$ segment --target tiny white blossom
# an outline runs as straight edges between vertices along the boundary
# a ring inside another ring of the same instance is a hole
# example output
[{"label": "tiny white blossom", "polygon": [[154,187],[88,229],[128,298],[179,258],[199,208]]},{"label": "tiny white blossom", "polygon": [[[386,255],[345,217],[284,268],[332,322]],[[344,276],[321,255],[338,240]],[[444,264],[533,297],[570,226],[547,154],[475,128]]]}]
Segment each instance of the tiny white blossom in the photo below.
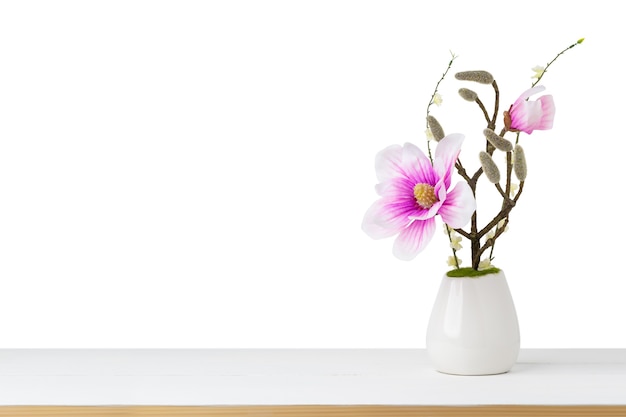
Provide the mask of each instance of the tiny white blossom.
[{"label": "tiny white blossom", "polygon": [[505,226],[505,218],[498,223],[498,224],[497,228],[500,229],[504,228],[504,232],[508,231],[508,223],[507,223],[505,228],[504,224]]},{"label": "tiny white blossom", "polygon": [[545,70],[545,67],[541,66],[536,66],[531,69],[536,73],[530,78],[536,79],[540,78],[543,74]]},{"label": "tiny white blossom", "polygon": [[460,242],[453,241],[450,243],[450,247],[453,249],[457,251],[462,249],[463,247],[460,243]]},{"label": "tiny white blossom", "polygon": [[495,235],[495,230],[493,230],[489,231],[486,235],[486,239],[490,239],[494,237]]},{"label": "tiny white blossom", "polygon": [[455,234],[450,236],[450,247],[455,250],[458,250],[462,249],[461,240],[462,242],[462,237],[459,235],[455,233]]},{"label": "tiny white blossom", "polygon": [[478,266],[478,270],[484,270],[489,268],[492,267],[491,262],[489,258],[485,259],[480,261]]},{"label": "tiny white blossom", "polygon": [[514,198],[516,194],[519,187],[519,185],[515,183],[511,183],[510,188],[510,197],[513,198]]},{"label": "tiny white blossom", "polygon": [[435,138],[430,128],[428,128],[425,130],[425,134],[428,141],[434,140]]},{"label": "tiny white blossom", "polygon": [[458,258],[457,257],[455,261],[455,256],[449,256],[448,259],[447,264],[450,266],[457,266],[457,265],[456,261],[457,261],[458,261],[458,265],[461,265],[462,261],[462,260]]},{"label": "tiny white blossom", "polygon": [[439,93],[435,93],[433,97],[433,102],[435,105],[440,106],[443,100],[442,101],[442,97]]}]

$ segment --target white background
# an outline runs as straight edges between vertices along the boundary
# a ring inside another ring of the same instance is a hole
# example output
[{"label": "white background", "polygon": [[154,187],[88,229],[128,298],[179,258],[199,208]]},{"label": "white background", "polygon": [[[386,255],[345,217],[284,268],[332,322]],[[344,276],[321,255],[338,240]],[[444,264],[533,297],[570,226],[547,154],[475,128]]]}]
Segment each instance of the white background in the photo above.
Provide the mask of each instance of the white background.
[{"label": "white background", "polygon": [[[545,64],[564,48],[585,36],[585,42],[561,56],[542,80],[557,104],[554,129],[522,138],[530,170],[525,190],[511,217],[510,229],[498,242],[494,263],[505,270],[519,313],[523,347],[626,347],[623,237],[624,78],[621,63],[625,38],[617,2],[355,1],[17,1],[0,3],[0,347],[423,347],[428,318],[449,253],[441,227],[427,249],[415,261],[403,262],[391,256],[392,239],[373,241],[360,230],[363,213],[375,199],[374,155],[387,145],[410,141],[425,149],[424,122],[429,96],[453,53],[459,55],[441,89],[444,102],[431,110],[449,132],[465,132],[467,145],[481,141],[480,112],[454,93],[462,84],[451,75],[458,70],[488,69],[501,88],[502,111],[530,86],[533,66]],[[485,102],[492,103],[489,88],[476,87]],[[470,167],[475,157],[465,147],[461,157]]]}]

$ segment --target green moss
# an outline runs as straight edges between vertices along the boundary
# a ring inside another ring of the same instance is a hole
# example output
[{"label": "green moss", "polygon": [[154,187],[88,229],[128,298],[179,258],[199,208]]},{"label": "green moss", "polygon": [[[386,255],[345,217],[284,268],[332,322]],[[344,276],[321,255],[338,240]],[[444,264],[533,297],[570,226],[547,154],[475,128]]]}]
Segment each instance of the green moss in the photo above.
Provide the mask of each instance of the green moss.
[{"label": "green moss", "polygon": [[454,278],[466,277],[473,278],[482,276],[490,274],[498,273],[501,269],[494,267],[483,270],[478,271],[468,267],[464,267],[466,268],[461,268],[452,270],[447,272],[447,276]]}]

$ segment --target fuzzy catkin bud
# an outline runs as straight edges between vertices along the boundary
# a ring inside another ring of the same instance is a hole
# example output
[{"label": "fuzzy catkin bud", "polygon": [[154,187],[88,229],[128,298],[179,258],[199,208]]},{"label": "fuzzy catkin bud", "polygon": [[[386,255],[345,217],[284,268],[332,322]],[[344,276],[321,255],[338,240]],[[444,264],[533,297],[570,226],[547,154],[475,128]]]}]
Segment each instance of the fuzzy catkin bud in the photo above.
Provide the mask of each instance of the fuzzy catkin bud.
[{"label": "fuzzy catkin bud", "polygon": [[458,90],[458,92],[461,97],[467,101],[472,102],[476,101],[477,97],[478,97],[477,93],[469,89],[466,88],[462,88]]},{"label": "fuzzy catkin bud", "polygon": [[437,142],[444,138],[445,136],[444,130],[440,124],[433,116],[429,115],[427,118],[428,125],[434,137]]},{"label": "fuzzy catkin bud", "polygon": [[483,133],[489,142],[497,149],[504,152],[508,152],[512,150],[513,146],[511,142],[504,138],[496,134],[493,130],[487,128],[483,130]]},{"label": "fuzzy catkin bud", "polygon": [[497,166],[490,155],[486,152],[482,151],[479,154],[480,163],[487,178],[490,182],[495,184],[500,182],[500,172]]},{"label": "fuzzy catkin bud", "polygon": [[492,75],[486,71],[465,71],[463,72],[459,72],[455,74],[455,78],[459,80],[477,82],[483,84],[491,84],[494,80]]},{"label": "fuzzy catkin bud", "polygon": [[515,146],[513,166],[514,172],[516,176],[520,182],[525,180],[527,175],[527,166],[523,149],[519,144]]}]

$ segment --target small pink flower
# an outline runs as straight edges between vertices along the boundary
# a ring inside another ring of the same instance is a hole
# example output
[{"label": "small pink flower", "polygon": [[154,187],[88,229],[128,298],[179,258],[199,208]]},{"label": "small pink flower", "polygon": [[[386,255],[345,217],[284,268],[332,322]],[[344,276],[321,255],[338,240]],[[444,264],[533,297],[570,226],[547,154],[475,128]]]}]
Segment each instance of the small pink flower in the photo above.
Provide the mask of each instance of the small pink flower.
[{"label": "small pink flower", "polygon": [[464,136],[460,134],[451,134],[438,141],[433,165],[423,152],[413,144],[407,143],[403,146],[393,145],[379,152],[376,158],[376,171],[379,182],[375,190],[382,197],[371,205],[364,217],[361,228],[373,239],[387,238],[397,234],[393,248],[394,255],[403,260],[410,260],[423,250],[433,237],[435,230],[435,215],[439,214],[444,222],[454,229],[465,226],[476,209],[476,202],[470,187],[466,182],[462,181],[451,187],[452,170],[460,152]]},{"label": "small pink flower", "polygon": [[513,131],[522,131],[529,134],[536,130],[547,130],[552,128],[555,112],[555,107],[552,95],[547,95],[539,97],[536,101],[528,101],[529,97],[544,90],[544,86],[536,86],[524,92],[515,102],[505,114],[505,125],[508,130]]}]

